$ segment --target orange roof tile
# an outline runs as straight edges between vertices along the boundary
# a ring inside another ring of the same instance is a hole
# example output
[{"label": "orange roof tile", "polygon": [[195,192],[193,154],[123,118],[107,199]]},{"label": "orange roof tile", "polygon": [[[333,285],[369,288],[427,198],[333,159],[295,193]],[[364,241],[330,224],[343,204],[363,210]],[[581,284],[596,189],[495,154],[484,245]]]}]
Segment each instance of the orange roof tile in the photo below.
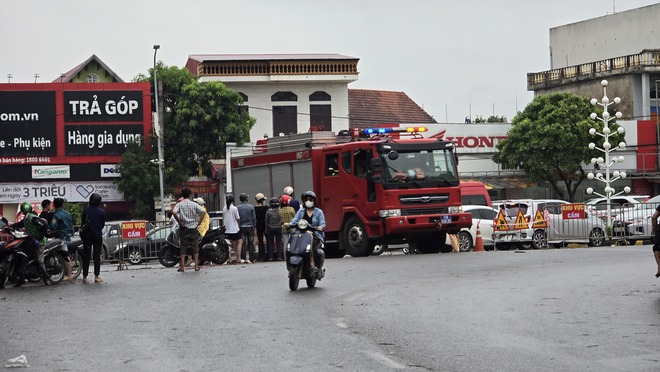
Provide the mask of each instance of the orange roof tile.
[{"label": "orange roof tile", "polygon": [[364,128],[373,126],[377,124],[392,123],[437,123],[437,121],[409,97],[403,92],[375,90],[348,89],[349,113],[349,128]]}]

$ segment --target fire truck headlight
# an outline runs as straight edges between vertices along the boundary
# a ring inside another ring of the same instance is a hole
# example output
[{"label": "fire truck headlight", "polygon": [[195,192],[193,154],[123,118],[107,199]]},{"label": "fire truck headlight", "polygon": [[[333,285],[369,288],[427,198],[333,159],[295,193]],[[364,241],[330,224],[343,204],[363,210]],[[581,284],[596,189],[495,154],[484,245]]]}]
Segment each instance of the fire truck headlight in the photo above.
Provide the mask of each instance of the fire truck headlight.
[{"label": "fire truck headlight", "polygon": [[379,210],[379,214],[381,218],[401,216],[401,210],[399,209],[392,209],[390,210]]},{"label": "fire truck headlight", "polygon": [[449,207],[448,209],[449,213],[463,213],[462,206],[458,206],[456,207]]}]

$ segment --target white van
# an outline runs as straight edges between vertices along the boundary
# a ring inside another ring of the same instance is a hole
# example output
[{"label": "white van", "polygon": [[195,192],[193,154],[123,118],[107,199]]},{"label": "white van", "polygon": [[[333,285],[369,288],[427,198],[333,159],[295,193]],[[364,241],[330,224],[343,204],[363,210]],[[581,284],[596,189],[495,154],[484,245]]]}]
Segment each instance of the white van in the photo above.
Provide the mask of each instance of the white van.
[{"label": "white van", "polygon": [[[503,211],[510,229],[506,231],[493,231],[493,242],[496,248],[505,250],[515,246],[525,249],[531,248],[536,249],[544,248],[549,245],[560,247],[567,243],[587,243],[591,246],[601,246],[605,243],[607,230],[604,222],[592,213],[585,211],[585,219],[563,219],[562,204],[571,204],[562,200],[547,199],[541,200],[523,199],[521,200],[513,200],[497,201],[493,207]],[[534,216],[540,210],[548,226],[547,228],[533,228]],[[521,210],[528,228],[520,230],[513,230],[519,212]]]}]

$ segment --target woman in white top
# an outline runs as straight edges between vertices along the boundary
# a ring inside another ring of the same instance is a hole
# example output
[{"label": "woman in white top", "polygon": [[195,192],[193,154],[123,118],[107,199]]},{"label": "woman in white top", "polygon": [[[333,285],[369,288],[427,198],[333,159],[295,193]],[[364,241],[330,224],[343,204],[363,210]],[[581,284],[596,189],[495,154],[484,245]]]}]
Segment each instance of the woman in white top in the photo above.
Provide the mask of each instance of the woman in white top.
[{"label": "woman in white top", "polygon": [[[234,198],[233,194],[227,194],[226,199],[226,206],[223,210],[223,224],[225,228],[225,235],[231,242],[232,250],[236,251],[236,259],[239,260],[241,256],[242,242],[240,231],[240,219],[238,210],[234,204]],[[228,262],[231,261],[231,251],[230,253]]]}]

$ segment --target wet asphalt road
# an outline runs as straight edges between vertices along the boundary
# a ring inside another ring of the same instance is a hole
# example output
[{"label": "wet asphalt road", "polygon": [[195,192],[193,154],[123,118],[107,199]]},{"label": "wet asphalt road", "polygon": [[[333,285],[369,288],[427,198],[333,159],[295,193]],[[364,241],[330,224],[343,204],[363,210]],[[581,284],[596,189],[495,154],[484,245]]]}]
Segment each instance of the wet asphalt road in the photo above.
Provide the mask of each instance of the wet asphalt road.
[{"label": "wet asphalt road", "polygon": [[0,290],[0,357],[3,362],[24,353],[32,371],[383,371],[660,371],[660,279],[654,279],[655,266],[649,245],[512,252],[492,252],[421,255],[386,254],[376,257],[326,260],[327,276],[309,291],[302,282],[299,291],[290,293],[284,263],[276,262],[231,266],[203,267],[201,271],[181,273],[152,264],[116,271],[117,265],[102,265],[103,284],[61,284],[50,288],[35,284]]}]

